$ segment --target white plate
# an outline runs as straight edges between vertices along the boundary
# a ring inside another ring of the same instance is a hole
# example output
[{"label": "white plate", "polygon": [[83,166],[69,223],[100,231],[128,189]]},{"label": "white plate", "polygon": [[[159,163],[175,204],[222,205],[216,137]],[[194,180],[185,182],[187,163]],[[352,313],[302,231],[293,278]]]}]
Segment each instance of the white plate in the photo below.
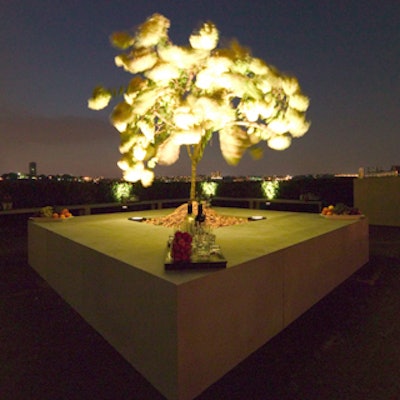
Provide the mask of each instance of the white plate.
[{"label": "white plate", "polygon": [[145,221],[146,219],[145,217],[141,217],[137,216],[139,217],[132,217],[128,218],[129,220],[139,222]]},{"label": "white plate", "polygon": [[254,215],[256,216],[250,216],[248,219],[252,221],[256,221],[266,219],[266,217],[262,216]]}]

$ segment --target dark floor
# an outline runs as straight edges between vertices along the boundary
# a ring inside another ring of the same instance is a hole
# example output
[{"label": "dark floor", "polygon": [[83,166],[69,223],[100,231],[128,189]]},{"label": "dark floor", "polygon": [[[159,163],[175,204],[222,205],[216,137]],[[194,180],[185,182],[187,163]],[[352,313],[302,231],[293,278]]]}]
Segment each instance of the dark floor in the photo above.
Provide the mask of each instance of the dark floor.
[{"label": "dark floor", "polygon": [[[336,400],[391,400],[400,399],[400,228],[382,227],[370,227],[370,262],[313,308],[204,392],[197,400],[243,400],[252,399],[297,400],[329,399]],[[26,218],[6,216],[0,218],[0,400],[87,400],[125,399],[160,400],[164,398],[65,303],[27,264]]]}]

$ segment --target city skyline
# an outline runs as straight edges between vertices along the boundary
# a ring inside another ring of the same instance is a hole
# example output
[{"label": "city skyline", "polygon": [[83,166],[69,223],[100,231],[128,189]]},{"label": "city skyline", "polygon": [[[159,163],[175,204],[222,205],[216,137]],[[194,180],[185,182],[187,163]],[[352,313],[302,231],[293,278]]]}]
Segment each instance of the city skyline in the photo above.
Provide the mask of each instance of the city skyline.
[{"label": "city skyline", "polygon": [[[396,15],[400,8],[399,2],[366,1],[361,4],[338,1],[275,2],[255,1],[250,4],[238,0],[215,2],[207,1],[179,2],[110,2],[99,0],[94,7],[90,1],[57,4],[46,0],[26,2],[17,0],[0,6],[4,20],[0,36],[4,51],[9,57],[0,64],[0,73],[4,82],[0,87],[0,172],[23,171],[31,160],[37,160],[40,173],[118,178],[122,175],[116,164],[119,159],[119,135],[109,122],[109,110],[95,113],[86,107],[94,85],[103,84],[113,87],[126,83],[129,76],[114,65],[113,57],[119,53],[109,45],[108,37],[112,32],[131,28],[155,12],[162,13],[171,20],[171,38],[180,45],[202,21],[211,20],[219,28],[223,42],[235,37],[256,56],[297,77],[304,92],[311,100],[308,115],[312,124],[309,132],[283,152],[266,149],[263,159],[254,162],[247,153],[236,167],[229,167],[221,157],[217,135],[213,140],[198,168],[199,174],[207,174],[218,169],[224,175],[299,175],[333,173],[356,173],[360,167],[379,167],[385,170],[398,163],[399,101],[398,94],[400,89],[398,48],[400,43]],[[190,163],[183,148],[179,161],[171,167],[155,169],[156,176],[190,175]]]},{"label": "city skyline", "polygon": [[[247,178],[274,179],[283,180],[307,176],[316,178],[332,176],[333,177],[358,177],[362,174],[382,174],[395,172],[398,173],[400,166],[396,165],[392,165],[389,170],[385,170],[377,167],[365,168],[360,168],[357,172],[351,173],[346,173],[328,172],[321,174],[303,174],[291,176],[292,175],[279,175],[275,174],[269,175],[262,174],[252,175],[225,175],[220,172],[222,171],[211,171],[208,173],[202,174],[198,174],[198,179],[210,178],[212,179],[235,178]],[[123,180],[123,177],[114,177],[74,175],[66,173],[59,173],[55,172],[48,174],[40,173],[40,165],[35,161],[30,161],[27,166],[27,170],[0,172],[0,179],[34,179],[62,177],[88,180],[108,179]],[[191,181],[191,174],[171,175],[166,174],[157,176],[156,179],[183,179]]]}]

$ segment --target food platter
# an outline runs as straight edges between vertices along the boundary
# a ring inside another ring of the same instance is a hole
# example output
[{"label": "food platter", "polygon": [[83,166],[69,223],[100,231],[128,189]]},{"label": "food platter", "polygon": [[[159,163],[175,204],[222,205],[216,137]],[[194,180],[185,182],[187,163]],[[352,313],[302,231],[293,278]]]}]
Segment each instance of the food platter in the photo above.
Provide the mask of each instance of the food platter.
[{"label": "food platter", "polygon": [[352,215],[348,214],[334,214],[328,215],[320,214],[323,218],[335,220],[356,220],[361,219],[365,217],[365,215],[361,214],[356,214]]},{"label": "food platter", "polygon": [[60,211],[59,212],[55,210],[52,206],[46,206],[41,208],[39,213],[38,213],[34,216],[30,217],[30,221],[31,220],[38,222],[64,222],[71,219],[73,216],[69,209],[65,207]]},{"label": "food platter", "polygon": [[30,217],[29,219],[36,222],[65,222],[73,218],[74,217],[63,218],[45,217]]},{"label": "food platter", "polygon": [[168,251],[165,261],[164,265],[166,270],[192,270],[211,269],[215,269],[226,268],[227,264],[227,261],[221,253],[210,254],[210,256],[206,259],[193,259],[189,262],[181,262],[175,263],[172,259]]}]

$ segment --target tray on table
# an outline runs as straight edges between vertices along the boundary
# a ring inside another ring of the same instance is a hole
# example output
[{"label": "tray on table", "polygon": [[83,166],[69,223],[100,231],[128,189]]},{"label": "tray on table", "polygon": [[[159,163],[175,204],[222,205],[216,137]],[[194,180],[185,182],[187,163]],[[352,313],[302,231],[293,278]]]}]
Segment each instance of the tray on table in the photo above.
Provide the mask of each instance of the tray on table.
[{"label": "tray on table", "polygon": [[216,253],[211,253],[207,259],[196,259],[194,256],[190,262],[174,262],[170,254],[169,250],[166,255],[165,261],[164,265],[166,270],[185,270],[208,269],[215,269],[226,268],[227,261],[224,257],[220,252]]}]

